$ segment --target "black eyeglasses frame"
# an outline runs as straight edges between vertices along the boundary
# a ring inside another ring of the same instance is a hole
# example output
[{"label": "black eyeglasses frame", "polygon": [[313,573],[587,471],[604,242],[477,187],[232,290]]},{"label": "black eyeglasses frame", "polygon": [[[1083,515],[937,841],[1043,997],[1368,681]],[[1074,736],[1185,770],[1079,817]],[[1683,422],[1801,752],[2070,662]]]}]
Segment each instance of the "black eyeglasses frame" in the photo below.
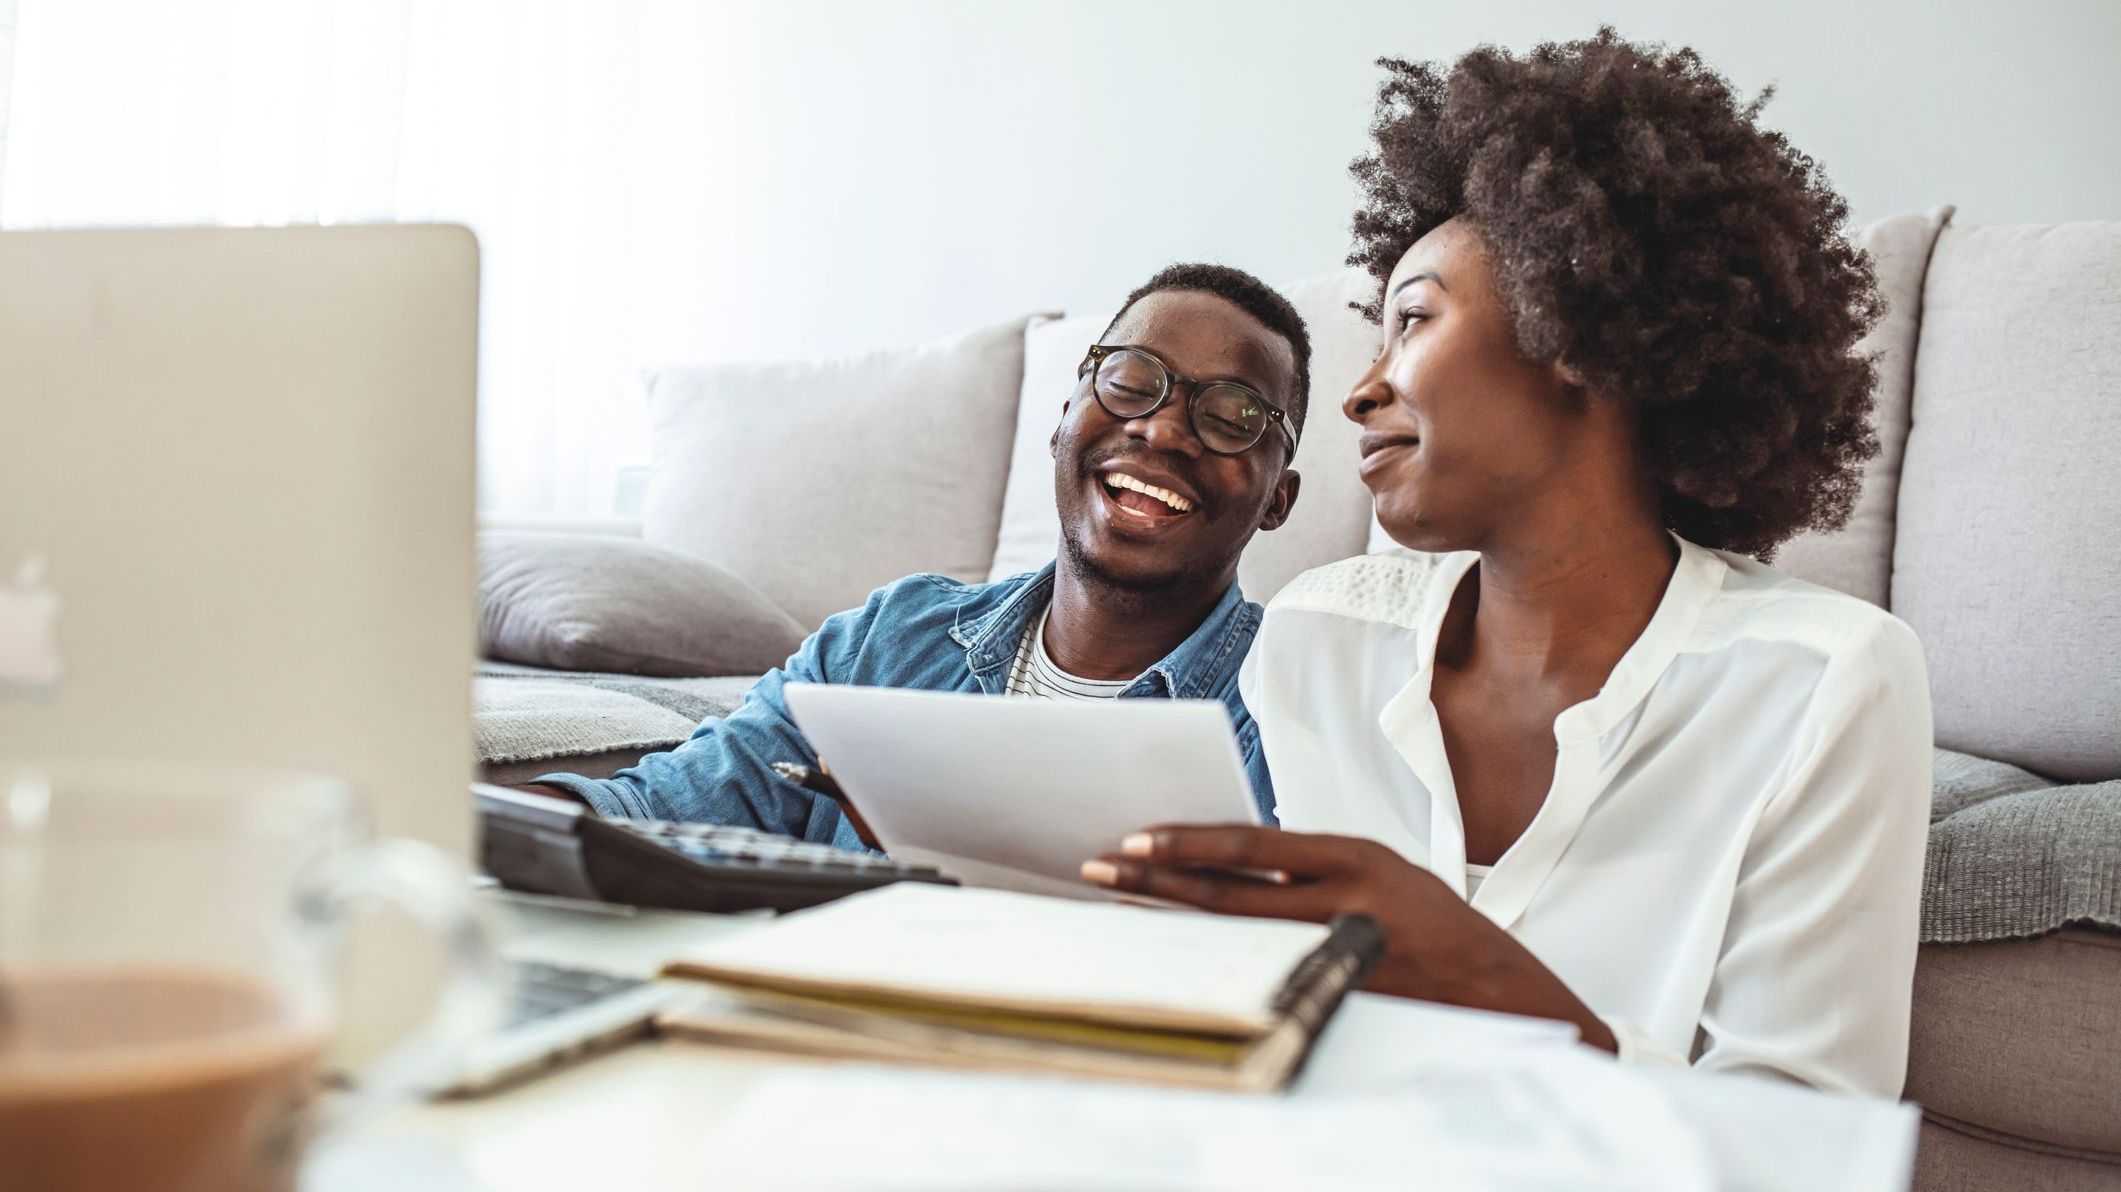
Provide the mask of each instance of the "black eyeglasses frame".
[{"label": "black eyeglasses frame", "polygon": [[[1206,450],[1219,455],[1236,456],[1251,450],[1266,438],[1265,429],[1250,443],[1238,449],[1226,451],[1213,447],[1199,431],[1196,421],[1197,400],[1201,392],[1212,386],[1229,386],[1251,395],[1267,413],[1269,422],[1280,429],[1287,442],[1289,456],[1292,461],[1297,449],[1297,440],[1286,411],[1276,406],[1250,385],[1228,380],[1206,381],[1179,375],[1153,351],[1142,346],[1091,344],[1078,370],[1078,380],[1089,376],[1091,397],[1108,416],[1123,420],[1151,417],[1169,401],[1172,391],[1180,384],[1188,387],[1186,411],[1188,427]],[[1105,359],[1121,352],[1133,352],[1156,364],[1163,379],[1157,399],[1145,410],[1131,415],[1112,410],[1106,403],[1095,380],[1095,374]]]}]

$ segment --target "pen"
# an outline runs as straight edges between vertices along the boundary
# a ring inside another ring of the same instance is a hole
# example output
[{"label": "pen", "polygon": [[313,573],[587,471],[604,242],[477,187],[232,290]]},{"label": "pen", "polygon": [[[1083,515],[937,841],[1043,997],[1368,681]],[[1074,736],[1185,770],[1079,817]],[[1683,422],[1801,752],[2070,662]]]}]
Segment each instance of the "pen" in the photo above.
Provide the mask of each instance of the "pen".
[{"label": "pen", "polygon": [[806,789],[844,805],[846,801],[845,793],[828,772],[798,763],[774,762],[771,767],[776,773]]},{"label": "pen", "polygon": [[859,838],[872,849],[884,851],[860,813],[834,778],[825,770],[798,763],[773,762],[770,767],[782,777],[814,793],[831,800],[854,828]]}]

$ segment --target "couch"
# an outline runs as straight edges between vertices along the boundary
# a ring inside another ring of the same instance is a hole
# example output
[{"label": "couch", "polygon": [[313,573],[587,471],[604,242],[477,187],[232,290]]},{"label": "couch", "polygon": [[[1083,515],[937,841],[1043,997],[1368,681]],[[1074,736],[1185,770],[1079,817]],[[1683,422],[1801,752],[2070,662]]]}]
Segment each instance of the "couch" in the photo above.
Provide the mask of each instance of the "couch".
[{"label": "couch", "polygon": [[[1963,226],[1944,208],[1882,220],[1859,233],[1876,262],[1888,312],[1866,344],[1881,364],[1876,423],[1882,447],[1848,528],[1788,544],[1777,566],[1891,609],[1914,628],[1926,647],[1936,718],[1936,791],[1906,1096],[1924,1108],[1915,1185],[1922,1190],[2121,1188],[2121,222],[2034,227]],[[915,349],[841,361],[666,371],[650,377],[657,443],[642,517],[603,527],[730,568],[807,626],[900,574],[925,569],[977,580],[1028,570],[1050,559],[1057,533],[1046,442],[1079,360],[1110,311],[1034,315]],[[491,776],[516,781],[553,768],[607,774],[640,753],[681,740],[694,720],[735,706],[745,679],[661,680],[489,664],[479,680],[481,737]],[[1353,468],[1355,429],[1332,408],[1376,350],[1376,332],[1346,308],[1370,283],[1349,269],[1287,289],[1313,329],[1314,416],[1297,460],[1305,486],[1290,524],[1255,540],[1240,569],[1247,595],[1263,602],[1299,571],[1386,545]],[[722,479],[787,473],[825,482],[745,487]]]}]

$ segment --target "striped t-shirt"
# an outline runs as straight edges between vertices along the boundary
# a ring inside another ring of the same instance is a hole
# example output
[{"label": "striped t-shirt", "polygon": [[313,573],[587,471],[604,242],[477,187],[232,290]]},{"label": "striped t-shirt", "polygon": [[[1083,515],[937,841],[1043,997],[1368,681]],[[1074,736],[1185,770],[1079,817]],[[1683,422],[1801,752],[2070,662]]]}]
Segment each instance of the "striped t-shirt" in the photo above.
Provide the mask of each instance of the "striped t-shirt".
[{"label": "striped t-shirt", "polygon": [[1005,689],[1007,695],[1056,700],[1101,700],[1115,698],[1135,680],[1096,680],[1080,678],[1061,669],[1054,663],[1043,644],[1043,634],[1051,604],[1028,628],[1011,668]]}]

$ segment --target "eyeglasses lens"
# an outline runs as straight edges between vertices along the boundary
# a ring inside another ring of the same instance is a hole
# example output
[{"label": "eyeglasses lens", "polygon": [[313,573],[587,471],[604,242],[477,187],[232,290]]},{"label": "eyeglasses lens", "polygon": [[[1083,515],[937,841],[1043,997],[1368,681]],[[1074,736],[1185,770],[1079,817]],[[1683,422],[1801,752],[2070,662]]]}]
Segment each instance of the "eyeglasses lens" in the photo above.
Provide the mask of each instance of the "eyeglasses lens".
[{"label": "eyeglasses lens", "polygon": [[1248,390],[1229,384],[1212,384],[1200,392],[1193,405],[1194,430],[1205,446],[1218,452],[1233,453],[1245,450],[1258,441],[1265,431],[1269,417],[1262,402]]},{"label": "eyeglasses lens", "polygon": [[1096,394],[1101,404],[1117,418],[1137,417],[1154,407],[1164,394],[1169,375],[1156,361],[1138,352],[1123,350],[1106,356],[1099,364],[1096,375]]},{"label": "eyeglasses lens", "polygon": [[[1226,454],[1242,453],[1258,442],[1267,429],[1269,415],[1260,397],[1245,388],[1225,382],[1204,386],[1189,404],[1194,432],[1210,450]],[[1158,406],[1170,383],[1169,374],[1160,362],[1140,352],[1124,349],[1107,354],[1098,364],[1094,380],[1096,398],[1108,413],[1120,419],[1138,417]]]}]

